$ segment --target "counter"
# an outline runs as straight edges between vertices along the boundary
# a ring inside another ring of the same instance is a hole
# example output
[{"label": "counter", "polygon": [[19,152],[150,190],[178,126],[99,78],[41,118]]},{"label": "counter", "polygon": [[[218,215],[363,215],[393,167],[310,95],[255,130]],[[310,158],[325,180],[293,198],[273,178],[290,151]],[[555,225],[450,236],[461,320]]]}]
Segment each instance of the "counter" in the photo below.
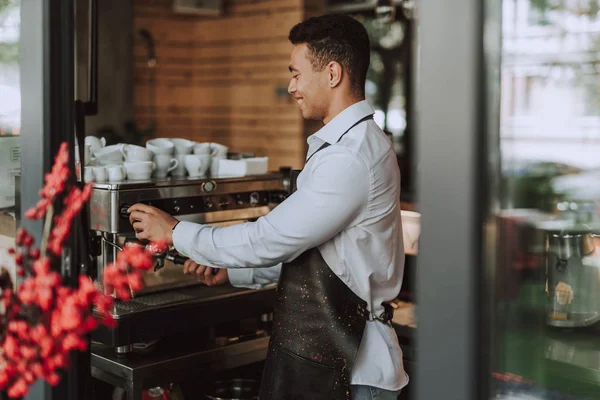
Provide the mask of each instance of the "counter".
[{"label": "counter", "polygon": [[[185,336],[180,339],[159,341],[154,349],[146,354],[129,354],[125,357],[116,353],[113,347],[96,343],[92,344],[92,377],[111,385],[124,388],[127,393],[127,400],[141,400],[142,389],[158,386],[164,386],[172,382],[180,382],[202,376],[262,362],[266,358],[270,336],[264,334],[223,346],[215,345],[214,334]],[[394,328],[398,334],[405,360],[405,366],[409,374],[414,370],[414,350],[412,345],[415,329],[413,307],[411,303],[397,301],[398,305],[393,322]],[[408,391],[404,391],[402,399],[409,398]]]}]

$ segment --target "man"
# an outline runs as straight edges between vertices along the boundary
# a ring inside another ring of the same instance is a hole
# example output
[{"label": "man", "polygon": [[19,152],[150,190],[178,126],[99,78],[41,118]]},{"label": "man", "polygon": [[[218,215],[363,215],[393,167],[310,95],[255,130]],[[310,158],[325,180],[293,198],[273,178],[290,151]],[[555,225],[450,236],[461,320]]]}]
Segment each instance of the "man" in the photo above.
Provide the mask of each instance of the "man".
[{"label": "man", "polygon": [[278,399],[395,399],[408,381],[396,335],[389,322],[391,312],[385,303],[395,298],[401,288],[404,259],[400,213],[400,174],[393,145],[373,120],[373,109],[365,99],[365,85],[370,53],[369,39],[363,26],[351,17],[339,15],[328,15],[309,19],[293,27],[288,37],[293,45],[289,66],[292,76],[288,90],[297,102],[303,118],[323,121],[324,127],[308,138],[309,149],[305,168],[297,178],[297,190],[271,212],[255,222],[219,228],[179,221],[159,210],[142,204],[132,205],[130,219],[139,239],[167,239],[180,252],[201,265],[222,268],[259,268],[283,262],[274,315],[274,326],[261,387],[261,400]]}]

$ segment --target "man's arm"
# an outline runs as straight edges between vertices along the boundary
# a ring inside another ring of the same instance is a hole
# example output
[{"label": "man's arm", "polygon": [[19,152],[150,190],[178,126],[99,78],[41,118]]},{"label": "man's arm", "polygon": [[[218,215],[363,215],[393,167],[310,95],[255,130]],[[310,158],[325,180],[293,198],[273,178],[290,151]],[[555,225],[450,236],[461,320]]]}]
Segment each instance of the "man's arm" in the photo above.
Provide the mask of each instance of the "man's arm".
[{"label": "man's arm", "polygon": [[240,268],[273,266],[279,263],[293,260],[304,251],[324,243],[349,225],[364,210],[368,200],[369,186],[368,171],[363,162],[354,155],[331,146],[324,155],[314,160],[310,170],[303,172],[311,175],[305,184],[268,214],[256,221],[224,227],[207,226],[183,221],[178,223],[173,233],[173,243],[178,251],[200,264],[217,267]]}]

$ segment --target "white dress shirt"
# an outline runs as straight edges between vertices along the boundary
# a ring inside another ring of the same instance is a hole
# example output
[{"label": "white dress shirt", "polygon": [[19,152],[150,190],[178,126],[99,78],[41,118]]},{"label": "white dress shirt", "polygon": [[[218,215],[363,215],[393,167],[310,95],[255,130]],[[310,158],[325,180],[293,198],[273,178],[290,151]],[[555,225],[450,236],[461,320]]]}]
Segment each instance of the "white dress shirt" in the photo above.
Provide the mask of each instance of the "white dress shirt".
[{"label": "white dress shirt", "polygon": [[[173,233],[174,246],[179,252],[204,265],[231,268],[252,268],[274,266],[279,263],[292,261],[305,251],[317,246],[328,266],[352,291],[365,301],[373,314],[378,315],[383,311],[382,302],[394,299],[400,291],[403,277],[404,261],[400,207],[400,172],[392,143],[372,119],[355,126],[338,142],[343,133],[359,120],[373,113],[371,105],[365,99],[347,108],[317,132],[308,138],[309,150],[307,159],[325,142],[332,145],[314,154],[298,177],[297,190],[268,214],[256,221],[225,227],[216,227],[180,221]],[[367,385],[389,390],[399,390],[408,383],[408,377],[404,371],[401,352],[394,329],[378,321],[368,321],[351,376],[351,384]]]}]

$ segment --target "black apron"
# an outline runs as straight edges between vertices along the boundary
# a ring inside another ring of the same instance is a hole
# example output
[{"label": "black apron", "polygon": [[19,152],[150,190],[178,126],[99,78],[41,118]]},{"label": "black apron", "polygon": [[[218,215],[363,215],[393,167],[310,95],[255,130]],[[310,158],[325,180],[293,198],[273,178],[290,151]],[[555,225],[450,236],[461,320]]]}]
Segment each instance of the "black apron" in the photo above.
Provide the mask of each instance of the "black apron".
[{"label": "black apron", "polygon": [[[260,400],[344,400],[350,398],[350,374],[360,345],[367,320],[371,319],[366,302],[360,298],[330,269],[317,248],[312,248],[302,254],[292,262],[283,264],[278,287],[271,338],[260,390]],[[391,311],[386,305],[384,314],[376,319],[389,323]],[[354,124],[340,138],[359,123],[372,118],[372,114]],[[295,190],[297,171],[292,174],[292,191]],[[329,145],[325,143],[312,156]]]}]

